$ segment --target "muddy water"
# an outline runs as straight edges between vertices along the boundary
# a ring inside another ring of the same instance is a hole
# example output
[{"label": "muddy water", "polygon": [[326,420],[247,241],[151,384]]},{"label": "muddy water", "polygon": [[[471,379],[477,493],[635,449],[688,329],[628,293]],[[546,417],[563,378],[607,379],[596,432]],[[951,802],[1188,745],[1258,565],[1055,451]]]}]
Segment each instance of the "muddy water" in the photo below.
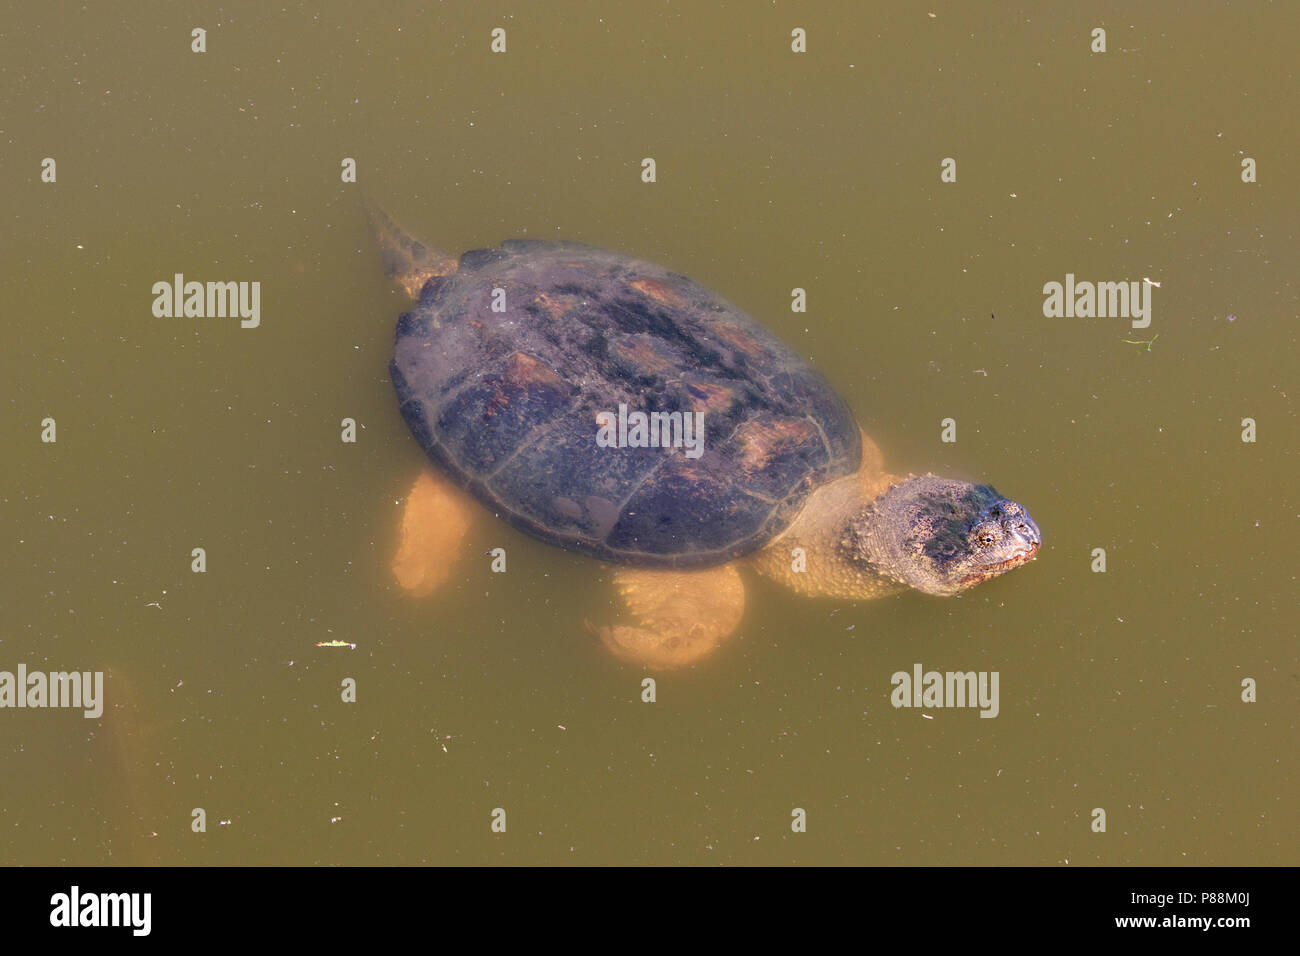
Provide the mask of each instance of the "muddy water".
[{"label": "muddy water", "polygon": [[[757,5],[600,7],[560,0],[544,5],[226,7],[200,16],[164,4],[59,15],[34,5],[7,18],[0,62],[2,386],[0,669],[105,671],[105,712],[0,708],[0,860],[27,863],[577,862],[1179,864],[1296,862],[1295,409],[1297,285],[1294,44],[1300,13],[1285,4],[1216,11],[1116,4],[1050,15],[995,6]],[[693,670],[659,675],[654,703],[643,702],[643,670],[612,657],[586,626],[611,610],[610,568],[539,544],[486,517],[471,524],[447,581],[428,598],[410,598],[391,575],[405,496],[423,462],[396,409],[386,370],[402,295],[385,280],[362,213],[361,188],[450,254],[517,236],[574,238],[660,262],[711,287],[773,329],[835,382],[893,468],[989,481],[1027,506],[1045,535],[1038,560],[954,600],[905,595],[866,604],[799,598],[751,574],[737,636]],[[185,280],[260,283],[258,319],[157,317],[153,284]],[[925,670],[998,673],[998,709],[891,706],[891,677]],[[1150,318],[1046,317],[1044,285],[1137,281]],[[191,52],[193,28],[206,28],[206,53]]]}]

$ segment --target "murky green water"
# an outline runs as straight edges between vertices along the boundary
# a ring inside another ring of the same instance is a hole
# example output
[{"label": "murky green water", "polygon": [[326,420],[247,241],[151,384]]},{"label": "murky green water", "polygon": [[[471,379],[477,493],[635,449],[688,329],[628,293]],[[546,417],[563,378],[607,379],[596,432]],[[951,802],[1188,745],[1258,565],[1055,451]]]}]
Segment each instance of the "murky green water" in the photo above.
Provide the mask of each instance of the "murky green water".
[{"label": "murky green water", "polygon": [[[0,709],[0,861],[24,863],[783,863],[1276,864],[1297,862],[1296,389],[1297,249],[1295,8],[1259,2],[1216,11],[1121,3],[1053,15],[998,6],[692,5],[551,3],[308,7],[26,9],[6,18],[0,62],[0,300],[3,304],[0,669],[107,671],[105,712]],[[951,601],[911,595],[866,604],[798,599],[751,575],[740,634],[694,671],[659,676],[656,703],[641,702],[641,670],[614,661],[583,625],[609,609],[609,569],[481,520],[446,593],[424,602],[405,597],[388,576],[400,504],[423,459],[396,411],[386,369],[401,296],[384,279],[361,212],[361,187],[451,253],[516,236],[571,237],[661,262],[710,286],[773,328],[836,382],[894,468],[988,480],[1027,505],[1046,536],[1038,561]],[[1118,318],[1044,318],[1043,286],[1068,274],[1090,281],[1158,281],[1148,330]],[[924,668],[1000,673],[1000,713],[890,707],[892,673]],[[151,286],[173,277],[261,283],[261,320],[155,318]],[[486,550],[508,551],[508,573],[491,574]],[[339,182],[344,157],[358,161],[359,184]],[[207,53],[190,53],[192,27],[207,28]],[[790,312],[792,288],[807,289],[808,313]],[[1093,28],[1107,30],[1107,53],[1089,52]],[[807,53],[790,51],[792,28],[807,29]],[[657,183],[640,182],[642,158],[657,160]],[[339,441],[346,417],[359,423],[357,443]],[[957,182],[939,181],[943,158],[956,159]],[[942,419],[956,420],[957,443],[940,442]],[[1258,163],[1258,183],[1240,181],[1245,157]],[[506,29],[507,52],[488,50],[496,26]],[[41,183],[43,158],[56,160],[57,183]],[[1258,702],[1242,703],[1242,679],[1257,681]],[[206,810],[207,832],[191,833],[192,809]],[[358,702],[340,702],[340,681],[351,677]],[[807,811],[807,833],[791,832],[793,809]]]}]

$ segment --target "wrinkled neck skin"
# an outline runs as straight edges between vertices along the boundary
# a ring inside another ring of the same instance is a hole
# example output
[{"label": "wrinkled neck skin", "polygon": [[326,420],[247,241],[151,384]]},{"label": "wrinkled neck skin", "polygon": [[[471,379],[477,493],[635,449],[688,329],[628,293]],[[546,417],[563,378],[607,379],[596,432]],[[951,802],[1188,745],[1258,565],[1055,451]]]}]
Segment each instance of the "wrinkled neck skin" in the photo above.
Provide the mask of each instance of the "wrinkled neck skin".
[{"label": "wrinkled neck skin", "polygon": [[869,567],[877,574],[896,583],[931,595],[950,596],[1033,560],[1042,541],[1039,529],[1022,506],[1003,496],[992,487],[927,475],[900,481],[870,503],[850,521],[844,545],[849,560]]},{"label": "wrinkled neck skin", "polygon": [[752,557],[752,565],[763,575],[804,596],[829,597],[859,601],[880,597],[901,590],[902,584],[881,575],[865,562],[855,561],[849,553],[851,524],[870,502],[889,487],[893,477],[882,473],[878,468],[879,454],[874,445],[864,438],[864,452],[873,457],[872,466],[822,486],[813,492],[803,510],[787,530]]}]

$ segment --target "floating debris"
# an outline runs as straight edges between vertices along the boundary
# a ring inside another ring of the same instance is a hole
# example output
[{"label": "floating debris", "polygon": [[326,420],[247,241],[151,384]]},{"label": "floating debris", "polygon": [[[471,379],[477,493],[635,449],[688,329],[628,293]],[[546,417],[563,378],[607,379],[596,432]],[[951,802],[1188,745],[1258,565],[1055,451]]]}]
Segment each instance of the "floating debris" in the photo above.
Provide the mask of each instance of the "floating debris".
[{"label": "floating debris", "polygon": [[1138,340],[1120,340],[1127,344],[1142,345],[1146,345],[1146,351],[1151,351],[1151,346],[1159,335],[1157,334],[1149,340],[1142,341]]},{"label": "floating debris", "polygon": [[315,646],[324,648],[325,647],[345,647],[349,649],[355,650],[357,644],[339,640],[330,640],[332,641],[321,642],[317,642]]}]

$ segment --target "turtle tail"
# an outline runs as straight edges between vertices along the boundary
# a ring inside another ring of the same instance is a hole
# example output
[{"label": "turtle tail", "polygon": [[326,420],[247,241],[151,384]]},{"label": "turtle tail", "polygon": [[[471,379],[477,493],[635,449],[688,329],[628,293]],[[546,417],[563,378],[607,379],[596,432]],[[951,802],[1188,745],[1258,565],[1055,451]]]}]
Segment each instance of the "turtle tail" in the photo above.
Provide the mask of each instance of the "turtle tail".
[{"label": "turtle tail", "polygon": [[372,231],[381,249],[385,271],[413,299],[417,298],[426,282],[432,277],[447,275],[457,270],[457,260],[430,247],[401,228],[377,203],[367,197],[363,200]]}]

